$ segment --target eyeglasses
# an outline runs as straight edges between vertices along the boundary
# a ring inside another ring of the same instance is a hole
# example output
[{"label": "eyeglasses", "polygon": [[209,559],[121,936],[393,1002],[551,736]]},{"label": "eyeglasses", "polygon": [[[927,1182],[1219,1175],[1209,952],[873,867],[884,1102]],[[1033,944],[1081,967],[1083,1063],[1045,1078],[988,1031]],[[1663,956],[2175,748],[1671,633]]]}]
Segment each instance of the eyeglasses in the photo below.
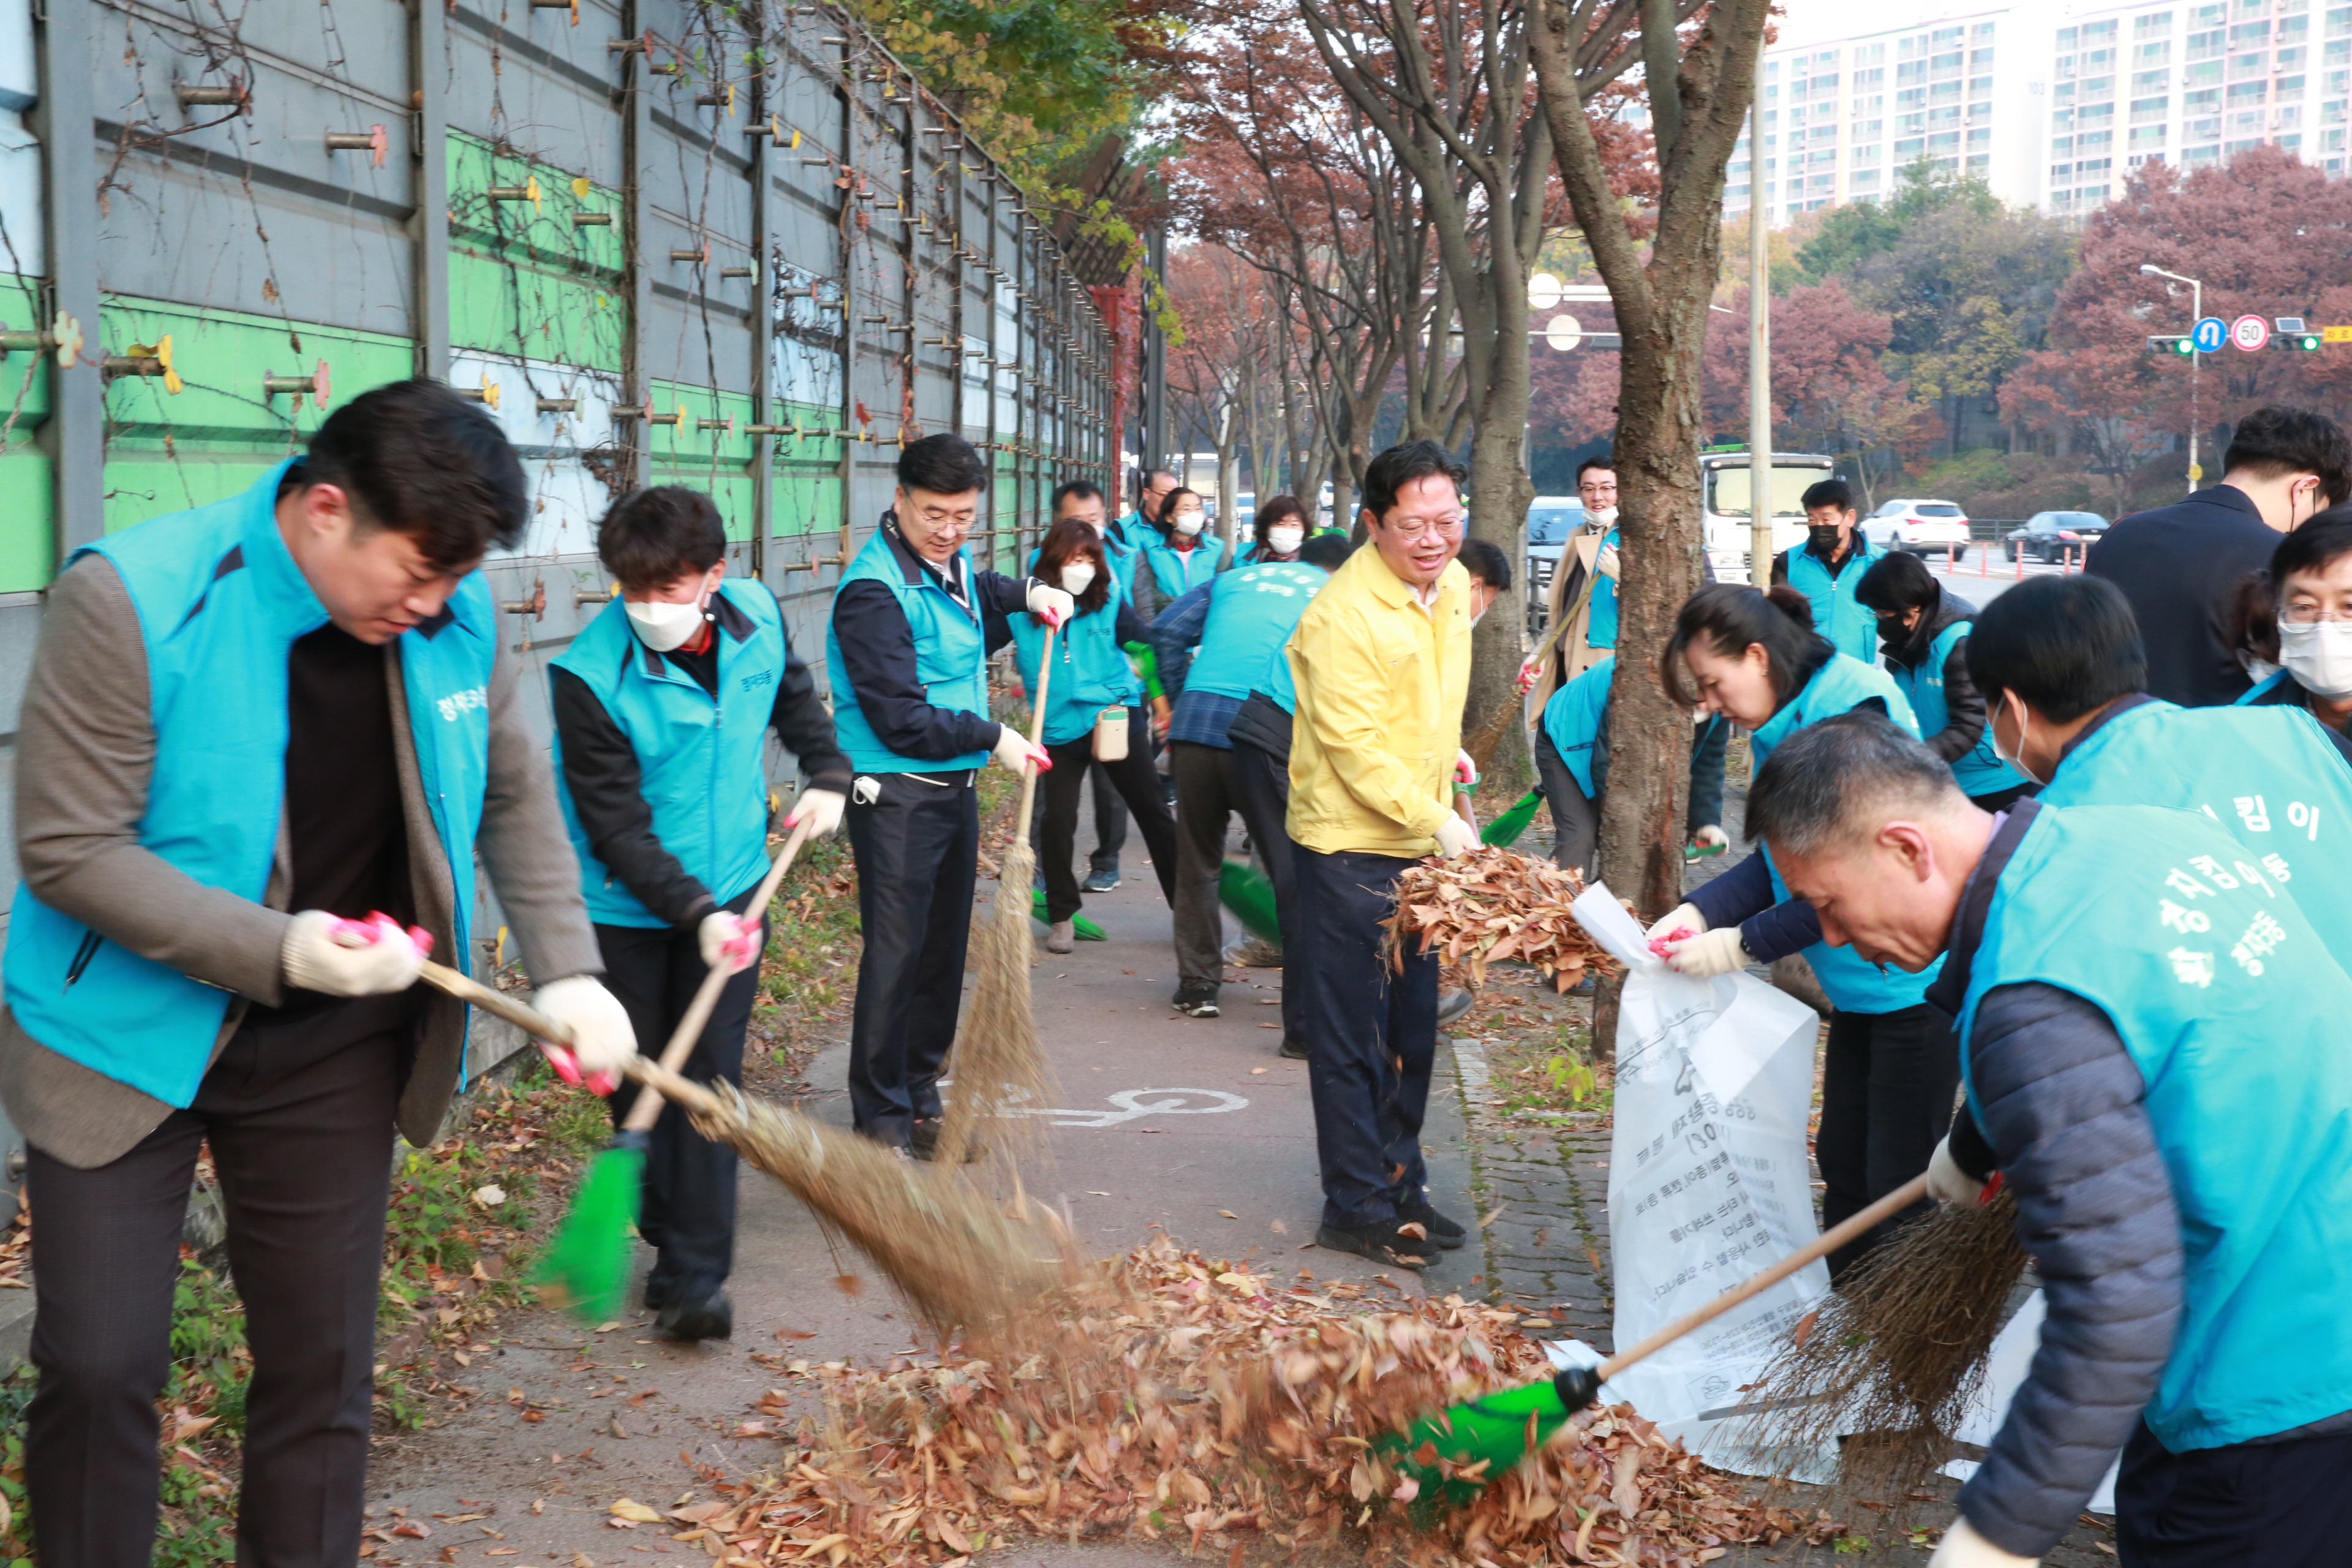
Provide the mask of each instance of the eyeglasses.
[{"label": "eyeglasses", "polygon": [[1404,520],[1379,524],[1384,531],[1402,542],[1417,542],[1434,532],[1440,536],[1450,536],[1460,531],[1464,523],[1464,516],[1458,513],[1446,518],[1433,520]]},{"label": "eyeglasses", "polygon": [[2340,614],[2318,605],[2295,605],[2284,608],[2279,615],[2281,624],[2300,626],[2352,622],[2352,609]]}]

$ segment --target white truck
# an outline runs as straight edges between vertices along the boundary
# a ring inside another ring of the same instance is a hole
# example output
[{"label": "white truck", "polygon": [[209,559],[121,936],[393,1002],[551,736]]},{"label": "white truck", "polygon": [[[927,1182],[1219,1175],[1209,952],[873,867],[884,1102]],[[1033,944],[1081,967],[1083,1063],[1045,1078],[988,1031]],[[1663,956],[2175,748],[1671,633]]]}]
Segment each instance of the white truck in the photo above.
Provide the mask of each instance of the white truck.
[{"label": "white truck", "polygon": [[[1748,556],[1751,541],[1750,463],[1746,449],[1710,449],[1700,456],[1705,547],[1717,581],[1751,582]],[[1801,499],[1808,487],[1834,476],[1834,459],[1823,455],[1774,452],[1771,457],[1769,510],[1774,554],[1805,543],[1805,518]]]}]

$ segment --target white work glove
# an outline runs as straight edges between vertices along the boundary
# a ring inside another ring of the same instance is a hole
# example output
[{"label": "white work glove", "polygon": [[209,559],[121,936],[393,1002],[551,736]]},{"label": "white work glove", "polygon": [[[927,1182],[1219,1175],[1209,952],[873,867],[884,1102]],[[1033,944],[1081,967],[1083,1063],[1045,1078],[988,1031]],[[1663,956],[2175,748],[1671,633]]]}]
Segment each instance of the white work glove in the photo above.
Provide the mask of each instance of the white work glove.
[{"label": "white work glove", "polygon": [[1465,749],[1458,749],[1452,778],[1458,790],[1475,789],[1481,776],[1475,762]]},{"label": "white work glove", "polygon": [[1044,747],[1033,743],[1011,725],[1002,725],[999,738],[992,748],[993,758],[1000,765],[1017,774],[1033,764],[1041,775],[1052,768],[1052,760]]},{"label": "white work glove", "polygon": [[1618,549],[1614,546],[1604,545],[1596,555],[1596,570],[1599,574],[1616,579],[1620,574],[1620,560]]},{"label": "white work glove", "polygon": [[1961,1514],[1948,1526],[1929,1562],[1929,1568],[2031,1568],[2042,1559],[2013,1554],[1983,1539]]},{"label": "white work glove", "polygon": [[697,929],[700,954],[707,968],[724,967],[730,975],[751,966],[758,959],[761,943],[761,921],[721,910],[704,917]]},{"label": "white work glove", "polygon": [[1960,1168],[1949,1151],[1949,1138],[1948,1133],[1936,1146],[1927,1173],[1928,1194],[1937,1201],[1945,1204],[1972,1204],[1981,1202],[1986,1184],[1974,1179]]},{"label": "white work glove", "polygon": [[400,993],[415,984],[431,945],[431,936],[420,929],[406,932],[392,918],[378,911],[364,921],[347,920],[324,910],[310,910],[294,915],[281,944],[281,964],[289,985],[330,995],[347,997]]},{"label": "white work glove", "polygon": [[1073,595],[1059,588],[1033,581],[1027,594],[1026,605],[1029,612],[1050,627],[1058,627],[1069,619],[1074,613],[1075,602]]},{"label": "white work glove", "polygon": [[531,1005],[553,1022],[566,1027],[572,1037],[569,1043],[544,1041],[538,1042],[560,1077],[569,1083],[583,1083],[594,1094],[609,1094],[617,1084],[626,1065],[639,1054],[633,1026],[622,1004],[593,976],[579,975],[555,981],[537,991]]},{"label": "white work glove", "polygon": [[1684,902],[1648,928],[1644,934],[1655,952],[1660,942],[1665,938],[1682,935],[1695,935],[1708,931],[1708,922],[1694,904]]},{"label": "white work glove", "polygon": [[1711,848],[1728,846],[1727,835],[1720,826],[1711,824],[1701,826],[1692,837],[1694,846],[1703,848]]},{"label": "white work glove", "polygon": [[1737,927],[1705,931],[1683,941],[1666,942],[1664,954],[1668,967],[1677,973],[1696,978],[1706,978],[1741,972],[1751,963]]},{"label": "white work glove", "polygon": [[1481,845],[1477,834],[1458,814],[1449,812],[1436,827],[1437,855],[1448,858],[1475,851]]},{"label": "white work glove", "polygon": [[797,828],[804,818],[810,821],[812,838],[824,838],[836,831],[844,819],[847,799],[842,792],[823,788],[810,788],[800,793],[793,809],[782,820],[787,830]]}]

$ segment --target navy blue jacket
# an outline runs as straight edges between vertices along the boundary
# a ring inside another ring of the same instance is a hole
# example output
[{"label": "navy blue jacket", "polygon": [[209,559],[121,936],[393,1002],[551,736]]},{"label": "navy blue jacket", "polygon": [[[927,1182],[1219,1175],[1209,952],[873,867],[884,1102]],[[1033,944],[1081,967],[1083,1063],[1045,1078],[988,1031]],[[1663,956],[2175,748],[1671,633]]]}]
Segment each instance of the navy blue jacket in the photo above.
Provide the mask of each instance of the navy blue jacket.
[{"label": "navy blue jacket", "polygon": [[2249,574],[2266,568],[2283,536],[2263,522],[2251,498],[2230,485],[2216,485],[2196,492],[2179,503],[2128,516],[2116,523],[2089,551],[2084,570],[2111,580],[2129,602],[2140,628],[2147,661],[2147,691],[2183,707],[2224,705],[2235,701],[2251,686],[2230,634],[2231,608],[2236,591]]}]

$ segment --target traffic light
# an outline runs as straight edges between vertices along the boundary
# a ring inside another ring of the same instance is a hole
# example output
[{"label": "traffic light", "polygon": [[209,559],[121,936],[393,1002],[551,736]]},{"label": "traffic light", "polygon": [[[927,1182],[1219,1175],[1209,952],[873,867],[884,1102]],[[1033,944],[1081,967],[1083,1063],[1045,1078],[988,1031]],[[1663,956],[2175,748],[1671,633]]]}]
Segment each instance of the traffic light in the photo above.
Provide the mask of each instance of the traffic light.
[{"label": "traffic light", "polygon": [[2168,353],[2185,356],[2194,352],[2192,340],[2185,336],[2168,336],[2152,335],[2147,340],[2147,352],[2158,353]]},{"label": "traffic light", "polygon": [[2272,338],[2271,346],[2275,349],[2289,352],[2315,352],[2322,346],[2323,337],[2317,332],[2304,331],[2289,333],[2279,333]]}]

